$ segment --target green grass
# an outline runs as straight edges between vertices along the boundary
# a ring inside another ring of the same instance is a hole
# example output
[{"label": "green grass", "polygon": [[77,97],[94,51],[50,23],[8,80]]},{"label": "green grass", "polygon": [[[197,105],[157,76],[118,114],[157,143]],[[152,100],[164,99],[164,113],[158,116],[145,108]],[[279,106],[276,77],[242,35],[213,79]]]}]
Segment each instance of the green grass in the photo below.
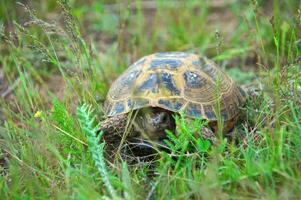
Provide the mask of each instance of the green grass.
[{"label": "green grass", "polygon": [[[84,199],[120,198],[129,199],[301,199],[301,56],[301,4],[297,1],[253,1],[247,2],[237,1],[224,6],[198,1],[180,1],[176,7],[163,0],[156,1],[157,11],[146,9],[143,1],[135,0],[136,10],[129,10],[125,4],[116,10],[106,6],[113,1],[40,1],[31,4],[31,9],[11,1],[0,1],[0,70],[4,75],[4,83],[0,84],[0,95],[7,91],[11,90],[4,98],[0,96],[0,199]],[[176,137],[168,132],[170,153],[160,152],[154,165],[144,164],[129,166],[123,159],[105,160],[102,153],[104,143],[100,144],[94,130],[96,121],[101,121],[104,117],[102,106],[111,82],[133,62],[142,56],[158,51],[187,51],[205,55],[216,62],[239,84],[257,82],[262,89],[255,101],[249,101],[244,109],[245,119],[235,127],[235,141],[228,141],[224,138],[219,138],[217,145],[210,145],[207,141],[200,138],[196,130],[205,125],[199,120],[187,123],[184,118],[176,118],[180,136]],[[86,103],[92,106],[94,113],[80,106]],[[97,120],[93,121],[93,115],[97,115]]]}]

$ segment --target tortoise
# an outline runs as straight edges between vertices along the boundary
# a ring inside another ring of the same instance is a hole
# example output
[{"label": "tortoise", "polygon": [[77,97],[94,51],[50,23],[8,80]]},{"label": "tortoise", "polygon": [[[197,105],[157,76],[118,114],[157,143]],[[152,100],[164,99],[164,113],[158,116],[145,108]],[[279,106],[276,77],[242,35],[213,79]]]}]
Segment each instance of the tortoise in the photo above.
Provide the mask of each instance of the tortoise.
[{"label": "tortoise", "polygon": [[[163,52],[156,53],[143,57],[129,67],[111,86],[108,92],[104,107],[104,111],[108,118],[101,123],[101,130],[106,132],[105,139],[117,133],[121,135],[127,131],[128,123],[128,117],[134,115],[132,111],[136,111],[134,122],[134,127],[129,134],[134,137],[148,139],[157,142],[162,142],[166,137],[165,130],[168,129],[175,132],[176,130],[173,114],[184,114],[189,118],[199,118],[208,120],[208,127],[204,137],[210,137],[217,132],[217,124],[218,116],[221,116],[224,122],[223,127],[223,132],[227,133],[232,129],[239,118],[240,111],[240,107],[244,106],[245,100],[245,92],[226,74],[212,61],[205,57],[200,56],[196,54],[183,52]],[[218,102],[220,103],[220,115],[216,115],[215,108]]]}]

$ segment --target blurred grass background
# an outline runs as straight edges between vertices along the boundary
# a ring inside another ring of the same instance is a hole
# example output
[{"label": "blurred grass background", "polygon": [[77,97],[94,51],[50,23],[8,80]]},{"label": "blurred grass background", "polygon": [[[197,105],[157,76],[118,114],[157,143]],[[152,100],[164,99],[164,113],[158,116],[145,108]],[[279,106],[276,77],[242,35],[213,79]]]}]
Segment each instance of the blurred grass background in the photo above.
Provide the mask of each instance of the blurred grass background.
[{"label": "blurred grass background", "polygon": [[[300,103],[301,9],[299,1],[257,0],[248,1],[228,0],[199,1],[195,0],[179,1],[150,1],[134,0],[130,1],[62,0],[25,0],[21,1],[1,0],[0,5],[0,126],[0,196],[7,199],[34,199],[38,198],[73,199],[94,199],[111,195],[105,189],[86,145],[86,139],[80,128],[75,113],[77,105],[88,103],[92,105],[99,119],[103,119],[102,105],[111,82],[133,62],[143,56],[157,51],[187,51],[207,56],[216,62],[239,84],[256,82],[261,84],[264,89],[258,101],[247,106],[248,117],[245,123],[238,129],[247,138],[248,146],[244,146],[242,141],[238,144],[224,144],[209,151],[209,159],[200,154],[175,161],[163,153],[154,170],[156,177],[150,178],[148,174],[148,165],[136,166],[128,172],[118,160],[109,166],[112,185],[122,198],[133,199],[254,199],[300,199],[301,118]],[[253,133],[261,135],[260,144],[253,142]],[[270,98],[275,103],[273,109],[269,108]]]}]

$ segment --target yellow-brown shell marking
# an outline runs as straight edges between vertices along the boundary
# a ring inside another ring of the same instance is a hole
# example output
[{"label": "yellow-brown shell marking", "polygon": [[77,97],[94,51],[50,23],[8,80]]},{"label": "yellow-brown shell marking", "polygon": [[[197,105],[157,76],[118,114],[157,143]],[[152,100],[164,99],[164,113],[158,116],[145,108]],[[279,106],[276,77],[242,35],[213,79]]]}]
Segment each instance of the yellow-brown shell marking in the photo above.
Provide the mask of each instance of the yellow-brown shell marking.
[{"label": "yellow-brown shell marking", "polygon": [[177,112],[183,112],[190,117],[207,119],[214,122],[217,118],[214,109],[219,99],[220,100],[221,114],[224,120],[231,120],[237,116],[242,99],[242,95],[232,79],[230,78],[217,67],[216,64],[206,58],[194,54],[181,52],[171,52],[169,53],[157,53],[142,58],[128,68],[112,85],[108,93],[107,99],[105,103],[105,111],[108,116],[113,116],[129,112],[133,110],[145,107],[158,107]]}]

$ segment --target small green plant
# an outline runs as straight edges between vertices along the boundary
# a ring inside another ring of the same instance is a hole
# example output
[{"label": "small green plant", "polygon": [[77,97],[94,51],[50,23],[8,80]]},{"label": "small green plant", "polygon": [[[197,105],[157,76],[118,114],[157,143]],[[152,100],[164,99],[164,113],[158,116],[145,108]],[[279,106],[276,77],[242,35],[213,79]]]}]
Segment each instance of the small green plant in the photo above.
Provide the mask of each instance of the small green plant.
[{"label": "small green plant", "polygon": [[69,114],[64,104],[59,101],[58,99],[54,98],[52,101],[53,108],[52,111],[52,118],[59,127],[63,130],[70,133],[70,132],[74,132],[74,123],[73,119]]},{"label": "small green plant", "polygon": [[100,125],[95,125],[95,116],[93,117],[92,115],[93,111],[90,106],[89,106],[85,104],[83,105],[77,109],[77,114],[80,124],[80,125],[86,136],[88,141],[88,145],[92,155],[95,165],[100,173],[105,186],[113,199],[118,199],[118,196],[109,178],[109,173],[106,166],[104,156],[104,148],[105,142],[101,142],[101,140],[103,133],[98,131]]},{"label": "small green plant", "polygon": [[210,142],[202,137],[202,128],[208,124],[208,122],[204,120],[200,119],[191,120],[189,124],[188,125],[187,121],[184,116],[180,116],[176,115],[174,118],[177,126],[176,135],[172,132],[168,130],[166,130],[167,136],[169,140],[165,140],[165,142],[168,146],[170,148],[171,152],[175,154],[180,153],[195,152],[193,151],[200,153],[200,154],[205,153],[209,150],[210,146]]},{"label": "small green plant", "polygon": [[161,153],[164,161],[163,162],[169,163],[169,167],[173,167],[175,171],[182,167],[186,168],[189,162],[196,163],[197,167],[203,168],[206,163],[206,156],[210,150],[211,144],[209,140],[203,138],[202,133],[202,128],[208,124],[208,122],[204,120],[200,119],[195,119],[188,122],[185,116],[180,116],[176,115],[174,117],[176,124],[177,128],[176,129],[176,134],[166,129],[166,132],[168,139],[164,141],[167,145],[170,151],[168,154],[164,152]]}]

